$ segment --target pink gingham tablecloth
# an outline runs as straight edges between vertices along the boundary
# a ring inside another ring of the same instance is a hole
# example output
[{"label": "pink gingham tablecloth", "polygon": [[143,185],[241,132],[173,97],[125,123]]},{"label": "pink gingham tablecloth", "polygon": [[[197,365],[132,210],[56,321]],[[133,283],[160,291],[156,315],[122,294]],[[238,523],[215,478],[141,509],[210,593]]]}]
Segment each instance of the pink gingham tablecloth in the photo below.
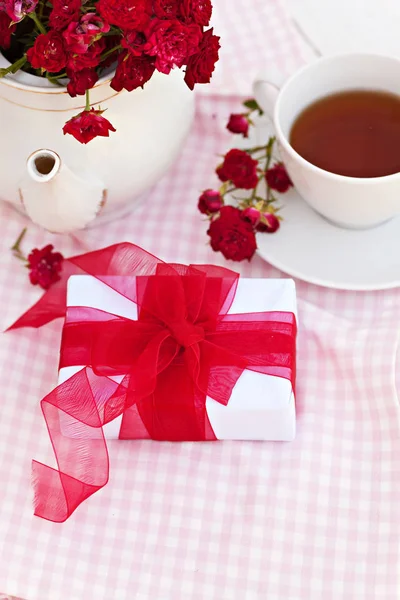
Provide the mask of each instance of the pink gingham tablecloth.
[{"label": "pink gingham tablecloth", "polygon": [[[337,292],[298,282],[299,307],[298,434],[294,443],[223,442],[210,444],[176,444],[145,442],[110,442],[111,478],[108,486],[81,506],[67,523],[58,525],[33,517],[30,475],[32,457],[53,465],[50,443],[38,402],[56,383],[61,321],[37,331],[26,330],[0,335],[1,416],[0,421],[0,591],[29,600],[396,600],[400,593],[400,414],[396,383],[396,359],[399,341],[400,290],[371,293]],[[223,152],[230,139],[224,129],[227,115],[238,106],[237,95],[250,95],[252,78],[264,67],[288,75],[302,63],[306,52],[279,0],[217,0],[216,27],[223,37],[222,59],[212,86],[199,98],[194,129],[177,164],[136,210],[123,220],[70,237],[50,236],[31,225],[26,248],[51,242],[67,255],[125,240],[135,242],[167,261],[227,264],[206,245],[206,224],[196,210],[197,193],[211,183],[217,154]],[[27,283],[26,273],[7,251],[27,221],[4,205],[0,209],[0,305],[3,330],[40,294]],[[281,276],[278,272],[256,257],[251,264],[228,264],[246,276]]]}]

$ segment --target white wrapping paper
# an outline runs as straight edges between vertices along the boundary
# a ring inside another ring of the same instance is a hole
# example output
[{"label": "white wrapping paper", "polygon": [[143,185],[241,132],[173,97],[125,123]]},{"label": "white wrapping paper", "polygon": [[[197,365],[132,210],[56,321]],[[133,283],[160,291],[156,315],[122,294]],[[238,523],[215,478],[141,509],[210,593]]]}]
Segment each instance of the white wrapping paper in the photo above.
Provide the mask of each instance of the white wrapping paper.
[{"label": "white wrapping paper", "polygon": [[[295,436],[295,399],[290,380],[245,370],[234,387],[228,406],[224,406],[207,397],[206,408],[210,422],[217,438],[223,440],[251,440],[292,441]],[[240,278],[235,298],[229,312],[233,314],[269,311],[280,311],[296,313],[296,295],[294,282],[289,279],[248,279]],[[94,277],[82,276],[71,276],[68,283],[67,306],[80,306],[96,308],[127,318],[137,319],[136,305]],[[118,439],[122,416],[103,427],[105,437],[109,439]],[[60,370],[58,383],[62,383],[86,365],[72,367],[67,367]]]}]

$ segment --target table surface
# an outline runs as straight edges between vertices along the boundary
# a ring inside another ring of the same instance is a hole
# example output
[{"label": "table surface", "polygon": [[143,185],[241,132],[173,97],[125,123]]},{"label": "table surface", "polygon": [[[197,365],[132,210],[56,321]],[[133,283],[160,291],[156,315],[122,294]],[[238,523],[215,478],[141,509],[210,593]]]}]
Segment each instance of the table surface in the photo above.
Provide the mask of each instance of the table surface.
[{"label": "table surface", "polygon": [[[61,321],[37,331],[26,330],[0,335],[1,406],[0,433],[0,590],[27,600],[206,600],[309,600],[368,599],[396,600],[400,583],[399,545],[400,533],[400,413],[396,385],[396,359],[399,340],[400,290],[371,293],[338,292],[299,282],[299,354],[297,395],[298,433],[294,443],[225,442],[210,444],[159,444],[151,442],[110,442],[111,478],[108,486],[81,506],[67,523],[58,525],[33,517],[30,466],[32,457],[52,465],[52,452],[38,402],[56,383]],[[206,224],[195,209],[199,191],[213,184],[216,158],[231,140],[224,128],[229,112],[239,109],[240,97],[251,95],[251,80],[262,70],[287,77],[310,56],[279,0],[218,0],[216,28],[223,37],[222,59],[212,85],[198,97],[196,119],[191,136],[174,168],[127,218],[71,236],[53,236],[29,225],[26,249],[51,242],[67,256],[124,240],[134,242],[169,262],[225,264],[246,276],[267,277],[282,275],[257,257],[249,264],[228,264],[206,244]],[[3,330],[40,295],[27,281],[26,272],[17,265],[8,250],[27,221],[5,205],[0,207],[0,304]]]}]

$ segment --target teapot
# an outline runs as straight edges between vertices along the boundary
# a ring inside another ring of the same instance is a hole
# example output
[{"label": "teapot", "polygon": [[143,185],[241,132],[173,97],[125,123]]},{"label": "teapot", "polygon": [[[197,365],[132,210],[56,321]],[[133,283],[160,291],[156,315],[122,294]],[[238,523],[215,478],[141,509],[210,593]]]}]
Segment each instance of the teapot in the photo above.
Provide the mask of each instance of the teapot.
[{"label": "teapot", "polygon": [[[71,98],[65,87],[52,84],[46,79],[20,71],[0,79],[0,125],[4,148],[0,168],[0,198],[26,214],[37,224],[54,233],[67,233],[120,216],[137,204],[141,196],[160,180],[178,156],[191,127],[194,113],[194,95],[185,85],[181,71],[172,71],[168,76],[157,72],[144,88],[129,92],[115,92],[109,85],[112,73],[101,78],[91,92],[91,106],[104,110],[110,107],[110,119],[116,130],[107,137],[96,138],[84,146],[70,135],[64,135],[62,129],[65,122],[85,108],[84,96]],[[9,66],[8,61],[0,54],[0,68]]]}]

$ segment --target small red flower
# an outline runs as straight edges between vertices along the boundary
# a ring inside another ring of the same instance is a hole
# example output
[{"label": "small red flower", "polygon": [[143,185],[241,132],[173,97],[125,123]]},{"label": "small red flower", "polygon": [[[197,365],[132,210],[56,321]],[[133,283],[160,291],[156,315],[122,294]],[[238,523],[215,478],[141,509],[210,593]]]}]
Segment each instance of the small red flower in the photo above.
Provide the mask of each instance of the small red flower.
[{"label": "small red flower", "polygon": [[246,220],[251,223],[253,227],[256,227],[260,221],[261,215],[260,211],[253,207],[248,207],[242,211],[242,217]]},{"label": "small red flower", "polygon": [[67,49],[70,52],[81,54],[87,52],[89,46],[95,41],[101,38],[103,33],[107,33],[110,29],[110,25],[103,20],[100,16],[95,13],[87,13],[80,18],[79,22],[71,22],[63,33],[63,35]]},{"label": "small red flower", "polygon": [[281,163],[276,163],[273,167],[266,172],[266,181],[270,188],[282,193],[286,192],[293,184],[286,171],[285,166]]},{"label": "small red flower", "polygon": [[145,56],[138,57],[128,53],[120,54],[116,71],[116,72],[110,84],[111,87],[118,92],[124,89],[130,92],[137,88],[142,87],[152,76],[155,70],[155,59],[151,57]]},{"label": "small red flower", "polygon": [[203,27],[208,26],[212,15],[212,5],[211,0],[183,0],[181,10],[182,15],[185,20],[189,22],[193,22]]},{"label": "small red flower", "polygon": [[256,227],[257,232],[274,233],[278,230],[280,226],[280,222],[276,215],[272,213],[265,213],[262,215],[262,219]]},{"label": "small red flower", "polygon": [[223,206],[220,211],[220,216],[211,222],[210,226],[207,232],[211,239],[211,246],[214,251],[220,251],[226,259],[235,261],[250,260],[253,256],[257,247],[253,226],[242,217],[241,211],[237,208],[230,206]]},{"label": "small red flower", "polygon": [[52,10],[49,17],[49,24],[51,28],[61,31],[67,27],[72,21],[76,21],[78,20],[82,2],[81,0],[52,0],[53,9]]},{"label": "small red flower", "polygon": [[149,21],[152,10],[151,5],[151,0],[99,0],[97,7],[98,11],[105,20],[112,25],[119,27],[124,30],[129,30],[142,29]]},{"label": "small red flower", "polygon": [[29,280],[34,285],[38,285],[45,290],[49,289],[53,284],[60,280],[60,273],[62,269],[62,265],[64,258],[62,254],[58,252],[53,252],[53,245],[48,245],[40,249],[34,248],[28,256]]},{"label": "small red flower", "polygon": [[78,95],[84,95],[86,91],[90,89],[95,85],[98,80],[98,76],[94,68],[86,68],[80,71],[71,71],[67,69],[67,74],[69,78],[69,81],[67,85],[67,90],[70,96],[74,97]]},{"label": "small red flower", "polygon": [[195,24],[186,25],[177,20],[164,20],[154,19],[151,24],[147,33],[148,41],[146,45],[146,54],[156,57],[155,65],[157,70],[168,75],[174,66],[181,67],[188,62],[189,58],[198,51],[202,33],[200,27]]},{"label": "small red flower", "polygon": [[46,34],[41,34],[37,37],[33,46],[27,52],[27,57],[29,61],[34,69],[41,69],[53,73],[57,73],[65,67],[67,63],[67,56],[62,36],[59,32],[51,30]]},{"label": "small red flower", "polygon": [[10,46],[11,40],[11,36],[14,32],[16,28],[16,25],[11,25],[12,21],[8,15],[4,12],[0,12],[0,47],[7,50]]},{"label": "small red flower", "polygon": [[221,181],[232,181],[235,187],[245,189],[254,189],[258,182],[257,168],[258,162],[252,159],[251,156],[244,151],[238,149],[234,149],[229,151],[225,157],[223,164],[217,168],[216,172]]},{"label": "small red flower", "polygon": [[199,211],[203,214],[211,214],[215,213],[219,211],[223,205],[223,201],[221,195],[218,191],[209,189],[202,193],[199,199],[198,206]]},{"label": "small red flower", "polygon": [[1,4],[5,4],[5,10],[12,21],[16,23],[20,21],[28,14],[34,11],[38,3],[38,0],[6,0]]},{"label": "small red flower", "polygon": [[145,32],[135,31],[129,31],[121,41],[122,47],[128,49],[132,55],[139,57],[144,55],[147,42],[147,37]]},{"label": "small red flower", "polygon": [[170,19],[176,18],[178,15],[180,0],[153,0],[153,8],[155,16],[161,19]]},{"label": "small red flower", "polygon": [[249,129],[249,123],[247,119],[244,115],[240,114],[231,114],[227,126],[227,128],[231,133],[244,135],[243,137],[247,138]]},{"label": "small red flower", "polygon": [[109,132],[111,131],[115,132],[116,130],[109,121],[102,116],[103,111],[92,109],[89,111],[84,111],[76,116],[71,118],[64,126],[63,129],[64,134],[70,134],[80,142],[86,144],[97,137],[109,137]]},{"label": "small red flower", "polygon": [[107,45],[103,37],[90,45],[85,53],[78,53],[70,54],[68,60],[68,69],[71,71],[78,71],[82,70],[86,68],[93,68],[97,67],[100,63],[101,59],[101,55]]},{"label": "small red flower", "polygon": [[217,36],[213,35],[213,29],[211,28],[204,33],[199,46],[199,51],[188,59],[185,77],[185,81],[189,89],[193,90],[196,83],[202,84],[209,83],[215,68],[215,65],[219,58],[220,38]]}]

